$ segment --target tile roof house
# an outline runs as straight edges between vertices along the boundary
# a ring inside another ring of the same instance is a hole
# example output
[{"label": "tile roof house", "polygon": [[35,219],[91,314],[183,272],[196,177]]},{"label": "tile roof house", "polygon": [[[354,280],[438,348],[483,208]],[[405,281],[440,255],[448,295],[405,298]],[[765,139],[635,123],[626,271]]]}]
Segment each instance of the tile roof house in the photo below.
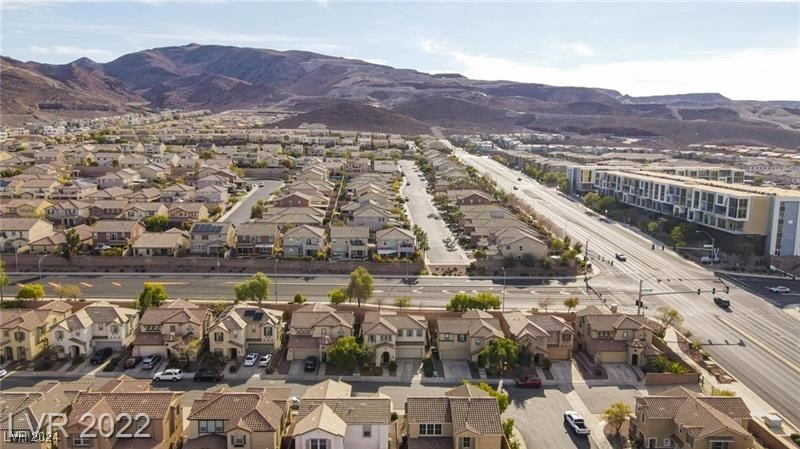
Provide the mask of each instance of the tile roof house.
[{"label": "tile roof house", "polygon": [[479,310],[470,310],[463,313],[459,318],[440,318],[437,323],[436,343],[442,360],[466,360],[477,361],[479,353],[493,338],[505,338],[499,321],[487,312]]},{"label": "tile roof house", "polygon": [[129,220],[144,220],[147,218],[159,215],[167,217],[170,209],[165,204],[157,202],[129,202],[126,206],[123,212],[117,218]]},{"label": "tile roof house", "polygon": [[155,187],[149,187],[138,190],[127,196],[127,199],[133,203],[149,202],[153,202],[158,201],[161,195],[161,190]]},{"label": "tile roof house", "polygon": [[281,247],[284,257],[306,257],[313,256],[325,249],[325,229],[318,227],[303,224],[303,225],[293,227],[283,233]]},{"label": "tile roof house", "polygon": [[187,185],[178,183],[168,186],[161,190],[161,194],[160,201],[168,203],[194,200],[195,192],[195,188]]},{"label": "tile roof house", "polygon": [[369,228],[371,232],[374,232],[382,229],[387,225],[394,225],[398,224],[390,212],[371,204],[366,204],[352,211],[352,217],[348,222],[349,225],[358,227],[365,226]]},{"label": "tile roof house", "polygon": [[331,256],[335,258],[362,259],[368,257],[369,253],[368,249],[369,235],[369,227],[339,226],[330,226],[330,233]]},{"label": "tile roof house", "polygon": [[158,354],[165,358],[171,356],[181,357],[186,355],[191,359],[194,355],[186,351],[187,346],[194,340],[204,338],[213,319],[211,312],[207,308],[179,299],[170,301],[155,309],[151,308],[146,310],[139,321],[139,330],[133,342],[133,355],[141,357],[153,354]]},{"label": "tile roof house", "polygon": [[696,448],[749,449],[759,447],[752,436],[746,431],[751,414],[741,397],[707,396],[680,387],[676,387],[653,396],[636,397],[634,412],[630,419],[629,437],[643,448]]},{"label": "tile roof house", "polygon": [[544,314],[533,314],[520,311],[515,311],[502,314],[501,319],[501,324],[507,336],[515,340],[519,346],[528,345],[537,363],[539,358],[546,357],[552,360],[565,360],[570,359],[575,333],[571,326],[559,316]]},{"label": "tile roof house", "polygon": [[127,199],[111,199],[107,200],[95,200],[90,208],[90,214],[93,219],[116,219],[129,207],[129,203]]},{"label": "tile roof house", "polygon": [[130,246],[145,232],[145,228],[143,224],[137,221],[127,220],[99,220],[92,226],[93,234],[92,238],[95,244],[101,243],[113,246]]},{"label": "tile roof house", "polygon": [[0,251],[6,252],[23,251],[27,250],[28,243],[50,236],[54,233],[53,224],[46,220],[39,218],[10,218],[2,217],[2,228],[0,231]]},{"label": "tile roof house", "polygon": [[616,313],[608,314],[593,306],[577,311],[575,328],[576,334],[576,350],[584,351],[597,363],[626,363],[640,367],[645,366],[649,357],[656,356],[662,352],[652,345],[652,339],[655,332],[654,325],[643,315],[629,315]]},{"label": "tile roof house", "polygon": [[174,226],[181,226],[186,223],[195,223],[200,222],[209,218],[208,206],[201,202],[178,202],[169,204],[168,215],[169,223]]},{"label": "tile roof house", "polygon": [[3,361],[16,360],[31,360],[37,357],[52,342],[48,338],[48,333],[55,323],[64,319],[72,314],[72,308],[66,302],[54,301],[33,309],[4,309],[0,315],[0,357]]},{"label": "tile roof house", "polygon": [[393,228],[382,229],[375,232],[376,247],[376,251],[380,256],[385,257],[412,258],[416,255],[416,239],[412,231],[398,227],[391,227]]},{"label": "tile roof house", "polygon": [[144,232],[139,237],[131,246],[131,256],[137,256],[141,257],[148,256],[158,256],[177,257],[185,254],[188,250],[190,245],[189,233],[177,228],[172,228],[163,232]]},{"label": "tile roof house", "polygon": [[73,231],[78,233],[81,250],[87,252],[91,249],[93,241],[92,238],[93,234],[92,227],[82,224],[65,230],[57,231],[50,235],[29,243],[30,254],[63,254],[63,249],[66,242],[66,233]]},{"label": "tile roof house", "polygon": [[482,395],[473,388],[458,387],[439,397],[408,397],[406,404],[406,423],[408,435],[408,449],[500,449],[503,445],[503,433],[499,408],[495,399],[487,395]]},{"label": "tile roof house", "polygon": [[354,316],[353,312],[346,312],[338,311],[331,307],[320,303],[306,304],[293,312],[289,329],[289,340],[287,346],[287,360],[301,360],[312,355],[323,361],[327,361],[327,351],[335,342],[340,337],[353,335]]},{"label": "tile roof house", "polygon": [[91,215],[91,204],[77,200],[63,200],[55,202],[46,209],[46,218],[54,223],[67,227],[70,227],[83,224],[88,220]]},{"label": "tile roof house", "polygon": [[206,392],[199,398],[194,401],[188,417],[189,423],[186,433],[187,439],[183,449],[224,449],[237,448],[280,449],[287,422],[287,414],[270,395],[268,388],[260,391],[232,392]]},{"label": "tile roof house", "polygon": [[273,255],[273,248],[280,243],[281,234],[280,230],[276,224],[265,223],[256,221],[243,223],[237,227],[236,240],[236,249],[239,255],[264,255],[270,257]]},{"label": "tile roof house", "polygon": [[[174,449],[181,443],[183,426],[183,393],[146,391],[121,388],[120,391],[96,391],[80,392],[75,399],[65,427],[66,432],[71,436],[68,441],[63,441],[63,447],[99,449]],[[115,418],[126,414],[131,416],[132,425],[130,432],[114,432],[110,438],[86,438],[82,436],[83,431],[96,435],[108,430],[99,427],[104,424],[102,419],[92,420],[85,419],[84,414],[90,414],[98,417],[105,413]]]},{"label": "tile roof house", "polygon": [[190,252],[194,254],[200,254],[211,255],[224,248],[231,248],[235,246],[235,237],[236,227],[233,223],[227,222],[223,222],[209,223],[204,222],[193,224],[190,230],[191,245]]},{"label": "tile roof house", "polygon": [[13,199],[0,205],[0,209],[2,209],[2,214],[24,218],[45,218],[47,208],[53,205],[50,201],[42,199]]},{"label": "tile roof house", "polygon": [[482,205],[494,203],[496,201],[491,196],[484,192],[473,189],[466,189],[462,190],[448,190],[446,194],[449,202],[459,206],[464,205]]},{"label": "tile roof house", "polygon": [[390,445],[389,427],[391,420],[392,404],[388,397],[375,396],[373,397],[349,397],[325,399],[303,399],[290,430],[295,448],[334,449],[388,449]]},{"label": "tile roof house", "polygon": [[77,355],[88,355],[99,349],[108,347],[116,351],[120,351],[130,345],[133,341],[139,318],[138,312],[133,309],[115,306],[105,302],[95,302],[88,305],[62,320],[49,329],[49,338],[50,346],[55,350],[59,357],[73,357]]},{"label": "tile roof house", "polygon": [[373,350],[376,367],[400,358],[420,359],[424,358],[427,341],[427,322],[423,316],[398,314],[382,310],[378,312],[366,312],[361,327],[361,333],[365,342]]},{"label": "tile roof house", "polygon": [[280,312],[270,309],[254,305],[242,304],[234,304],[225,309],[219,317],[210,325],[208,330],[210,351],[222,353],[224,357],[230,360],[236,360],[243,357],[248,353],[257,352],[262,354],[271,353],[280,349],[283,338],[284,323]]}]

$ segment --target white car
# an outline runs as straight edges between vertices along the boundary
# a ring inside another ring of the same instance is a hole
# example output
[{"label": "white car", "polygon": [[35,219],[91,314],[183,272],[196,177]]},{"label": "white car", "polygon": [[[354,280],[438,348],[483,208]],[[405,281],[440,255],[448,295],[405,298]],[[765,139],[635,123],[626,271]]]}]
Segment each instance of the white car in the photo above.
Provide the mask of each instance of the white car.
[{"label": "white car", "polygon": [[158,381],[165,380],[169,380],[174,382],[182,379],[182,373],[181,369],[166,369],[166,370],[155,373],[152,380]]},{"label": "white car", "polygon": [[6,376],[8,372],[7,371],[6,369],[2,368],[0,368],[0,378],[2,378]]},{"label": "white car", "polygon": [[270,363],[272,358],[272,354],[267,354],[260,357],[258,365],[260,367],[267,367]]},{"label": "white car", "polygon": [[775,293],[790,293],[791,291],[792,290],[784,286],[777,286],[775,287],[770,287],[769,290]]},{"label": "white car", "polygon": [[244,366],[254,366],[256,362],[259,358],[259,354],[257,353],[250,353],[245,357],[244,362]]}]

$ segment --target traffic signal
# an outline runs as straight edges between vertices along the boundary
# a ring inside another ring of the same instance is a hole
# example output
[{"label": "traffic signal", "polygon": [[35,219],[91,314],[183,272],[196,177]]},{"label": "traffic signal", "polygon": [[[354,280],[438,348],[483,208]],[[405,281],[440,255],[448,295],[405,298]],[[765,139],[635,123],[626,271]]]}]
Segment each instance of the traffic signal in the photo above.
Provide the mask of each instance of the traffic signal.
[{"label": "traffic signal", "polygon": [[712,288],[712,294],[715,294],[716,292],[716,288]]},{"label": "traffic signal", "polygon": [[699,295],[701,294],[701,290],[699,287],[697,290],[697,294]]},{"label": "traffic signal", "polygon": [[730,287],[728,286],[725,287],[726,291],[726,294],[729,294],[730,290]]}]

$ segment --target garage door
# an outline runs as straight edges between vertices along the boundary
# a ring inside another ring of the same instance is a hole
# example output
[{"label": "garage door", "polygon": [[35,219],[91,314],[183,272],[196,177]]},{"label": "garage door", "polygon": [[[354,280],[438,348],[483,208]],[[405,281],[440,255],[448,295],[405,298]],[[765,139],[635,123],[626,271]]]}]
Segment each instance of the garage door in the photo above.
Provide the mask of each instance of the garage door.
[{"label": "garage door", "polygon": [[114,352],[118,352],[122,350],[122,345],[121,341],[98,340],[93,343],[94,351],[103,348],[111,348]]},{"label": "garage door", "polygon": [[319,357],[319,349],[300,348],[295,349],[289,349],[287,355],[287,360],[302,360],[309,356]]},{"label": "garage door", "polygon": [[396,354],[396,358],[410,358],[419,359],[423,358],[423,352],[424,348],[411,346],[412,347],[397,347]]},{"label": "garage door", "polygon": [[270,343],[247,343],[247,353],[254,353],[252,352],[263,354],[272,353],[274,350],[274,345]]}]

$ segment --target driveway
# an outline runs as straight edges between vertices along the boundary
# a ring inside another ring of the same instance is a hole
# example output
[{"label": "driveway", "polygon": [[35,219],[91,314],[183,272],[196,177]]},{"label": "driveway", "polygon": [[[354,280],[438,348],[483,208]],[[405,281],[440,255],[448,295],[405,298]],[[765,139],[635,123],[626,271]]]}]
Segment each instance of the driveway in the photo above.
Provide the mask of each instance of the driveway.
[{"label": "driveway", "polygon": [[421,359],[396,359],[397,367],[397,375],[398,379],[411,379],[421,368]]},{"label": "driveway", "polygon": [[581,380],[579,371],[576,369],[573,370],[573,361],[553,361],[550,371],[553,374],[554,380],[557,384],[569,385],[573,384],[573,380]]},{"label": "driveway", "polygon": [[506,388],[510,397],[510,405],[503,416],[514,418],[518,429],[528,449],[560,449],[577,448],[588,449],[597,447],[591,438],[581,437],[576,437],[569,432],[563,422],[563,411],[572,409],[563,392],[555,388],[535,389],[521,389],[510,385]]},{"label": "driveway", "polygon": [[640,382],[634,371],[628,364],[620,363],[606,363],[602,365],[608,376],[608,383],[619,385],[636,385]]},{"label": "driveway", "polygon": [[420,173],[414,171],[415,163],[411,161],[401,160],[400,165],[409,185],[404,185],[401,191],[404,196],[409,198],[407,204],[410,222],[419,226],[427,233],[430,248],[426,253],[426,261],[431,264],[452,265],[468,265],[469,261],[461,248],[457,245],[454,251],[449,251],[442,240],[454,237],[443,219],[432,218],[440,214],[433,204],[432,197],[426,190],[427,183]]},{"label": "driveway", "polygon": [[294,376],[303,376],[309,374],[304,371],[305,365],[305,360],[292,360],[289,370],[289,374],[290,378]]},{"label": "driveway", "polygon": [[442,360],[444,378],[449,379],[458,380],[465,379],[470,379],[472,378],[468,362],[459,360]]}]

